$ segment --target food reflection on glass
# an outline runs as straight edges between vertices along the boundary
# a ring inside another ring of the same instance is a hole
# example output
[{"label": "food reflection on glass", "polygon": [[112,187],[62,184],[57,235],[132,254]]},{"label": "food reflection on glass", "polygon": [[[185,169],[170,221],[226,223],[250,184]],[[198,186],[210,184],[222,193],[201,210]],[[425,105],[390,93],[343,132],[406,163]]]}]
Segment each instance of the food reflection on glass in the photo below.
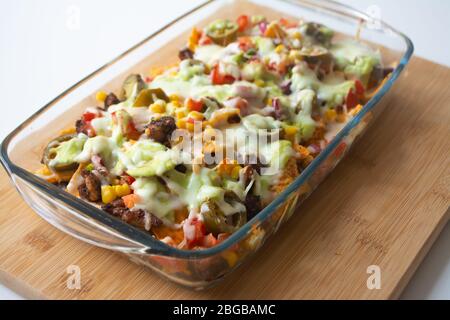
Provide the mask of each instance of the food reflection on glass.
[{"label": "food reflection on glass", "polygon": [[73,128],[69,128],[49,143],[43,152],[42,168],[36,173],[42,178],[63,188],[71,194],[102,208],[105,212],[146,231],[164,243],[182,249],[195,250],[212,247],[223,241],[254,217],[291,183],[314,159],[349,121],[355,117],[393,70],[384,67],[380,53],[361,42],[353,39],[338,39],[332,30],[321,24],[283,19],[271,21],[262,16],[241,15],[236,21],[216,20],[203,29],[193,29],[185,46],[179,53],[180,62],[175,65],[154,69],[150,75],[131,74],[126,78],[120,92],[108,93],[100,91],[96,96],[99,106],[89,106]]}]

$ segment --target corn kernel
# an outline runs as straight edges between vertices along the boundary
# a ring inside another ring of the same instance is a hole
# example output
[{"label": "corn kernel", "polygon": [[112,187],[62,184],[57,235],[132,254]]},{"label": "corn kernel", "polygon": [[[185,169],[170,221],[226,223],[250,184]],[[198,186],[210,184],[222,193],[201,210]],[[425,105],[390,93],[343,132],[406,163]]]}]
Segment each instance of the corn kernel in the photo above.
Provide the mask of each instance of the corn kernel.
[{"label": "corn kernel", "polygon": [[311,155],[310,155],[306,157],[303,161],[305,167],[309,165],[314,159],[315,158]]},{"label": "corn kernel", "polygon": [[188,117],[191,118],[195,120],[202,121],[204,119],[204,115],[202,113],[195,111],[193,111],[189,113]]},{"label": "corn kernel", "polygon": [[298,192],[300,195],[309,194],[312,190],[308,183],[304,183],[306,184],[301,185],[298,191]]},{"label": "corn kernel", "polygon": [[206,129],[207,127],[211,127],[211,125],[209,121],[208,120],[204,120],[203,122],[202,120],[202,129]]},{"label": "corn kernel", "polygon": [[48,176],[52,175],[52,173],[49,168],[45,165],[44,164],[41,168],[36,171],[36,174],[44,176]]},{"label": "corn kernel", "polygon": [[72,127],[72,128],[65,129],[60,131],[60,135],[65,135],[72,134],[76,133],[76,128]]},{"label": "corn kernel", "polygon": [[238,257],[236,253],[232,251],[225,251],[227,252],[223,252],[222,255],[227,262],[230,268],[235,266],[238,260]]},{"label": "corn kernel", "polygon": [[325,116],[326,120],[330,122],[334,122],[335,121],[337,117],[337,113],[336,110],[332,109],[330,109],[326,111]]},{"label": "corn kernel", "polygon": [[275,52],[279,54],[280,53],[284,51],[285,47],[285,46],[281,44],[279,45],[275,48]]},{"label": "corn kernel", "polygon": [[338,123],[342,123],[346,122],[347,118],[345,114],[338,114],[336,118],[336,120]]},{"label": "corn kernel", "polygon": [[166,107],[162,104],[157,102],[158,103],[155,103],[150,106],[150,110],[154,113],[164,113],[166,111]]},{"label": "corn kernel", "polygon": [[255,85],[257,85],[259,87],[263,87],[265,86],[265,82],[263,80],[259,79],[255,80]]},{"label": "corn kernel", "polygon": [[355,108],[350,111],[349,113],[351,116],[355,116],[362,110],[363,106],[360,104],[358,104]]},{"label": "corn kernel", "polygon": [[210,155],[216,152],[216,147],[215,142],[211,141],[207,142],[206,141],[203,145],[203,153],[206,154],[210,154]]},{"label": "corn kernel", "polygon": [[110,203],[117,199],[117,196],[113,186],[102,186],[101,189],[102,202],[106,204]]},{"label": "corn kernel", "polygon": [[303,56],[302,56],[300,51],[298,50],[291,50],[289,53],[289,59],[294,60],[292,61],[302,60]]},{"label": "corn kernel", "polygon": [[216,137],[217,135],[217,130],[210,126],[208,126],[205,128],[204,135],[208,135],[210,137]]},{"label": "corn kernel", "polygon": [[216,128],[226,123],[232,117],[237,116],[235,115],[240,116],[240,110],[238,109],[229,109],[225,108],[219,110],[215,112],[211,118],[207,123],[207,124],[212,126],[212,127]]},{"label": "corn kernel", "polygon": [[186,129],[186,125],[187,123],[185,119],[181,119],[177,120],[177,127],[180,129]]},{"label": "corn kernel", "polygon": [[182,103],[178,100],[173,100],[175,101],[171,101],[171,103],[175,108],[179,108],[183,107]]},{"label": "corn kernel", "polygon": [[235,167],[240,167],[235,160],[224,159],[219,165],[217,170],[219,175],[226,175],[231,176],[232,172],[233,171]]},{"label": "corn kernel", "polygon": [[193,28],[190,35],[188,42],[188,47],[191,51],[195,51],[200,39],[200,33],[197,28]]},{"label": "corn kernel", "polygon": [[235,180],[238,180],[239,178],[240,172],[242,168],[240,166],[236,166],[236,168],[235,166],[231,172],[231,178]]},{"label": "corn kernel", "polygon": [[128,184],[124,184],[122,185],[118,185],[114,186],[114,190],[117,196],[118,197],[122,197],[130,194],[131,192],[130,188]]},{"label": "corn kernel", "polygon": [[161,67],[153,67],[150,69],[150,73],[149,73],[151,78],[154,78],[162,74],[163,72],[164,74],[165,69]]},{"label": "corn kernel", "polygon": [[169,96],[170,101],[173,102],[177,101],[178,103],[180,100],[180,99],[179,95],[175,94],[173,94]]},{"label": "corn kernel", "polygon": [[286,34],[284,30],[275,22],[271,22],[273,23],[270,23],[266,30],[264,35],[267,37],[272,38],[284,38]]},{"label": "corn kernel", "polygon": [[295,39],[300,40],[302,40],[303,37],[301,33],[297,31],[298,32],[293,33],[292,37]]},{"label": "corn kernel", "polygon": [[191,132],[194,132],[195,128],[195,127],[194,123],[188,122],[186,124],[186,129]]},{"label": "corn kernel", "polygon": [[193,173],[197,175],[200,174],[201,170],[201,166],[197,164],[193,164],[192,167]]},{"label": "corn kernel", "polygon": [[294,126],[288,126],[284,128],[284,130],[285,134],[289,137],[295,136],[298,133],[299,129],[298,127]]},{"label": "corn kernel", "polygon": [[102,103],[106,100],[107,94],[107,93],[103,91],[98,91],[96,95],[96,99],[98,102],[102,102]]},{"label": "corn kernel", "polygon": [[295,146],[295,150],[299,155],[300,159],[303,160],[310,156],[310,151],[305,147],[301,145],[297,145]]},{"label": "corn kernel", "polygon": [[175,114],[177,118],[178,119],[182,119],[186,117],[187,116],[185,111],[183,110],[178,110],[180,111],[176,111]]}]

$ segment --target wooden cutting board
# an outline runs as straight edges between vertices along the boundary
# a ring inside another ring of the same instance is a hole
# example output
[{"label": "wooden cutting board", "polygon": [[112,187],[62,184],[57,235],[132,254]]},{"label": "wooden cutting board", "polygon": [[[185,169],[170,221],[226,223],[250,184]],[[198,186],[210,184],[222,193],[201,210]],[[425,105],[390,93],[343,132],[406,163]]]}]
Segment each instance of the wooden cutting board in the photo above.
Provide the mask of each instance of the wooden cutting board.
[{"label": "wooden cutting board", "polygon": [[[450,69],[421,59],[415,58],[386,99],[387,109],[348,156],[306,202],[295,216],[262,249],[255,257],[214,288],[200,292],[192,292],[161,279],[155,274],[130,262],[121,255],[88,245],[61,232],[49,225],[28,208],[9,183],[4,171],[0,170],[0,281],[26,297],[58,299],[209,299],[235,298],[250,299],[339,299],[382,299],[397,298],[450,217]],[[81,269],[81,290],[69,290],[66,285],[69,265],[78,265]],[[367,289],[367,268],[372,265],[380,266],[381,273],[381,290]]]}]

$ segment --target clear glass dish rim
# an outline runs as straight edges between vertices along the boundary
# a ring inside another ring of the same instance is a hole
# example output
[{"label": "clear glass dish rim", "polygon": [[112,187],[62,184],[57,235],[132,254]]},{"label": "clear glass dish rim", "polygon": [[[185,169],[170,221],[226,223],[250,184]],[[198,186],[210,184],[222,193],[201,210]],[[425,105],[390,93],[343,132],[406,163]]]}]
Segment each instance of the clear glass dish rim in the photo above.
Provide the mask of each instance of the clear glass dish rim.
[{"label": "clear glass dish rim", "polygon": [[[1,144],[0,157],[1,162],[9,176],[13,174],[29,183],[44,193],[82,212],[93,219],[116,231],[127,239],[146,247],[143,251],[139,250],[140,254],[151,254],[182,258],[203,258],[213,256],[226,250],[241,240],[252,230],[253,226],[260,224],[272,216],[283,203],[303,184],[307,181],[323,162],[344,139],[378,103],[391,88],[409,62],[414,52],[414,46],[409,37],[393,28],[384,22],[380,21],[382,27],[391,31],[404,40],[406,45],[406,51],[391,76],[365,106],[359,114],[347,124],[310,165],[269,205],[227,239],[215,247],[202,250],[183,250],[171,247],[153,237],[149,234],[116,218],[107,216],[103,211],[43,180],[35,175],[16,165],[10,160],[7,150],[12,139],[33,120],[50,108],[61,99],[75,90],[81,85],[124,57],[155,37],[168,28],[183,19],[205,7],[221,0],[209,0],[176,18],[118,56],[75,84],[45,105],[32,115],[9,134]],[[299,6],[303,5],[330,10],[329,6],[333,6],[333,11],[340,15],[347,15],[351,14],[365,21],[374,20],[366,14],[346,5],[330,0],[313,1],[309,0],[277,0]]]}]

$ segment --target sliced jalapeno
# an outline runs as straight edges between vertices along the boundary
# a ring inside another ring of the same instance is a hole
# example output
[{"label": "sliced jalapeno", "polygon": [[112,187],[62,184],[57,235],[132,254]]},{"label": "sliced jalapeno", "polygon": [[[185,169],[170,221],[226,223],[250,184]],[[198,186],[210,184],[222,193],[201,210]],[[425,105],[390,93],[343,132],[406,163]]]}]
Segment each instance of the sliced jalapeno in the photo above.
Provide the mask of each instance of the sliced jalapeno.
[{"label": "sliced jalapeno", "polygon": [[51,141],[47,146],[44,151],[42,162],[49,168],[53,171],[57,173],[65,173],[74,171],[78,168],[78,163],[61,164],[51,165],[51,161],[56,157],[56,148],[64,142],[70,141],[72,139],[78,136],[75,134],[71,134],[67,135],[63,135]]},{"label": "sliced jalapeno", "polygon": [[202,213],[204,220],[205,225],[207,232],[211,233],[215,235],[222,233],[230,233],[230,234],[234,232],[246,223],[246,212],[236,214],[231,217],[226,217],[219,209],[216,204],[209,202],[202,205]]},{"label": "sliced jalapeno", "polygon": [[138,94],[144,89],[145,89],[146,85],[141,76],[136,74],[134,74],[127,77],[122,86],[122,96],[125,100],[129,98],[134,94]]},{"label": "sliced jalapeno", "polygon": [[215,43],[222,46],[226,46],[231,43],[234,42],[237,38],[239,26],[235,23],[228,20],[216,20],[208,26],[206,30],[207,34],[213,41]]},{"label": "sliced jalapeno", "polygon": [[135,107],[147,107],[154,103],[157,100],[163,100],[166,102],[170,102],[170,100],[163,90],[159,88],[155,88],[157,89],[147,89],[141,90],[136,99],[133,105]]},{"label": "sliced jalapeno", "polygon": [[323,25],[316,23],[308,23],[304,26],[306,34],[307,35],[311,37],[316,41],[321,44],[325,45],[329,45],[334,35],[334,31],[328,28]]},{"label": "sliced jalapeno", "polygon": [[332,58],[331,55],[327,49],[323,47],[319,46],[310,46],[312,47],[307,47],[303,48],[300,52],[300,54],[304,59],[305,61],[309,63],[328,62]]}]

